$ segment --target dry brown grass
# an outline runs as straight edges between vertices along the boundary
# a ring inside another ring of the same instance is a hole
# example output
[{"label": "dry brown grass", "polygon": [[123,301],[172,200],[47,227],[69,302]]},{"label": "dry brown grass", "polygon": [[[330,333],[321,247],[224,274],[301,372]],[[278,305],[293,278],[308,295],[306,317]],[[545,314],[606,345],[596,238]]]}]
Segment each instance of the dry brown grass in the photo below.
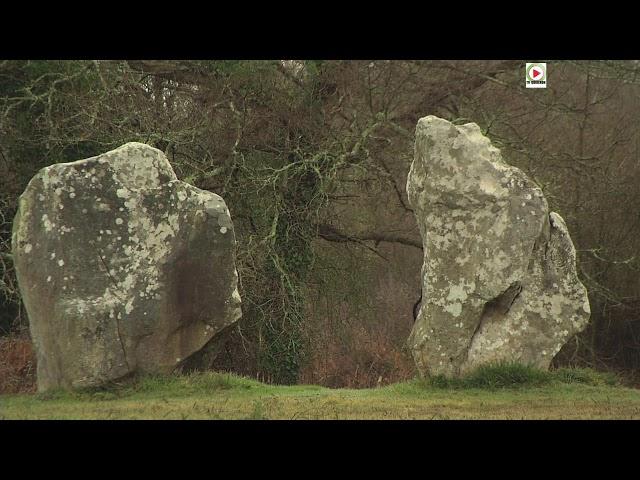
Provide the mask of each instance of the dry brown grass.
[{"label": "dry brown grass", "polygon": [[4,337],[0,337],[0,394],[31,393],[36,392],[36,359],[30,338],[25,334],[20,335],[13,335]]},{"label": "dry brown grass", "polygon": [[333,388],[372,388],[408,380],[415,374],[412,362],[407,352],[403,351],[386,332],[357,326],[340,337],[327,333],[312,350],[309,360],[301,372],[299,383],[318,385]]}]

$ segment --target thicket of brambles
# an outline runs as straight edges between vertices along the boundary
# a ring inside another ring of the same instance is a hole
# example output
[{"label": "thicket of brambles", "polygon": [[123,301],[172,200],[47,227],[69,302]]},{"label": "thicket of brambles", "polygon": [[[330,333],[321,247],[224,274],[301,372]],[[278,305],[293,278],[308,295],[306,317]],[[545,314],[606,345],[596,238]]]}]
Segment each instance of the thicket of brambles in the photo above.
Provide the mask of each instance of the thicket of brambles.
[{"label": "thicket of brambles", "polygon": [[413,324],[412,307],[420,295],[421,239],[404,189],[413,153],[413,133],[417,119],[432,113],[458,124],[476,122],[511,164],[519,167],[541,186],[552,208],[565,218],[578,252],[578,271],[589,292],[593,315],[588,329],[570,341],[555,360],[559,363],[630,371],[640,366],[640,135],[640,62],[548,61],[548,89],[525,89],[523,61],[145,61],[0,61],[0,344],[21,346],[21,376],[33,375],[28,360],[28,320],[21,304],[11,259],[11,225],[18,198],[35,172],[46,165],[94,156],[133,140],[164,150],[180,179],[223,196],[232,214],[238,242],[237,259],[244,316],[215,367],[279,383],[318,383],[323,385],[365,387],[413,376],[412,363],[403,346]]}]

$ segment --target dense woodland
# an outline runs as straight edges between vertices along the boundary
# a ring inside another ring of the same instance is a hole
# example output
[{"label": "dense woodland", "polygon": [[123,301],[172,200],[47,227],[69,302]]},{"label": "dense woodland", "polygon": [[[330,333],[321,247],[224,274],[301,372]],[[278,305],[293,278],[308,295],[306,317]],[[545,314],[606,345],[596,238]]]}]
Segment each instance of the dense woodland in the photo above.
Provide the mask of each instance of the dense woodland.
[{"label": "dense woodland", "polygon": [[29,348],[28,324],[15,279],[11,254],[11,228],[18,198],[33,175],[43,166],[95,156],[133,140],[164,150],[180,179],[223,196],[232,214],[238,239],[237,262],[244,315],[215,367],[275,383],[312,383],[335,387],[370,387],[414,376],[413,364],[404,345],[413,324],[413,308],[420,297],[421,239],[404,189],[413,153],[413,132],[418,119],[431,113],[458,124],[476,122],[509,163],[519,167],[543,189],[551,207],[565,218],[578,252],[578,273],[588,290],[593,314],[588,328],[565,346],[554,363],[619,371],[632,379],[640,364],[640,129],[640,63],[628,61],[548,61],[548,89],[525,89],[523,61],[86,61],[0,61],[0,368],[26,378],[33,375],[33,356]]}]

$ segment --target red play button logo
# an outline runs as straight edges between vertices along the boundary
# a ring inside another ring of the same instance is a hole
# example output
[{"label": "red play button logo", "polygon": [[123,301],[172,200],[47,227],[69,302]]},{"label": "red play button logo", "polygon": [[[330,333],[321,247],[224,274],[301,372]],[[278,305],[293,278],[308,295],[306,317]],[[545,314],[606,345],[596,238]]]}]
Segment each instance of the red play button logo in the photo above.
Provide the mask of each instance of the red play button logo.
[{"label": "red play button logo", "polygon": [[546,76],[546,71],[547,67],[546,63],[526,63],[526,88],[546,88],[547,79]]}]

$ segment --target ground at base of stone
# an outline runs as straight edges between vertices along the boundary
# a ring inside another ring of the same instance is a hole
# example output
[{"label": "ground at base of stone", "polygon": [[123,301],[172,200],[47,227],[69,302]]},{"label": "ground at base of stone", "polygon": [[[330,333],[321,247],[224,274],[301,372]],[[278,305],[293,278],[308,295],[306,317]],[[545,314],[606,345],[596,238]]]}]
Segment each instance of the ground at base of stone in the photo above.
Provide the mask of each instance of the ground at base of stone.
[{"label": "ground at base of stone", "polygon": [[553,381],[544,385],[503,388],[457,388],[449,386],[439,386],[418,379],[374,389],[333,389],[305,385],[287,386],[267,385],[254,380],[223,373],[209,372],[182,376],[148,377],[129,385],[100,390],[76,392],[56,392],[0,396],[0,419],[301,419],[305,420],[388,419],[640,419],[640,390],[590,381],[583,383],[579,375],[564,374],[564,381]]}]

